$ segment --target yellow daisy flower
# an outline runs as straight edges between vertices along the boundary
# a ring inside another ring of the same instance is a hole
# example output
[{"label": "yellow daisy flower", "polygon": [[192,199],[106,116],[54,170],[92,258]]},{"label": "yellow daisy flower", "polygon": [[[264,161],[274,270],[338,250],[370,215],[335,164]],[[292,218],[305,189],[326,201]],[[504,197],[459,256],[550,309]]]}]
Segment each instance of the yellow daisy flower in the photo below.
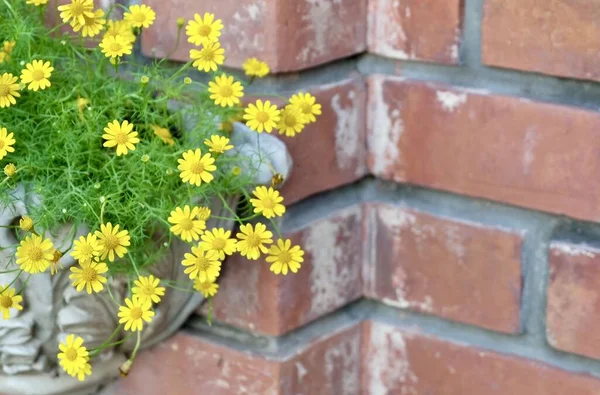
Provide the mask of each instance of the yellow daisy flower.
[{"label": "yellow daisy flower", "polygon": [[213,297],[217,292],[219,287],[217,283],[209,281],[203,282],[201,282],[197,277],[194,281],[194,289],[201,293],[205,298]]},{"label": "yellow daisy flower", "polygon": [[94,17],[93,10],[94,5],[92,0],[72,0],[70,4],[58,6],[58,10],[61,11],[60,16],[64,23],[70,22],[73,27],[75,23],[84,24],[85,22],[84,17],[92,18]]},{"label": "yellow daisy flower", "polygon": [[200,235],[206,227],[205,220],[196,219],[201,208],[195,207],[192,210],[188,204],[182,209],[176,206],[175,210],[171,211],[168,219],[169,223],[173,224],[170,229],[171,232],[185,241],[190,242],[193,240],[198,240]]},{"label": "yellow daisy flower", "polygon": [[277,125],[277,129],[279,130],[279,134],[284,134],[289,137],[293,137],[297,134],[301,132],[304,128],[306,124],[306,118],[297,106],[287,105],[281,112],[281,117],[279,122]]},{"label": "yellow daisy flower", "polygon": [[165,288],[159,286],[160,280],[152,275],[150,275],[145,277],[141,275],[138,279],[134,281],[134,285],[132,289],[133,296],[139,298],[143,302],[149,302],[159,303],[162,295],[163,297],[165,293]]},{"label": "yellow daisy flower", "polygon": [[243,97],[243,87],[239,81],[234,81],[233,76],[228,76],[225,74],[215,77],[215,82],[210,81],[209,84],[210,99],[214,100],[216,105],[219,105],[223,107],[231,107],[240,102],[239,98]]},{"label": "yellow daisy flower", "polygon": [[230,238],[231,235],[231,231],[227,231],[223,228],[215,228],[210,231],[205,231],[201,237],[200,247],[207,251],[215,251],[218,255],[218,259],[223,260],[225,259],[225,255],[231,255],[237,251],[237,240]]},{"label": "yellow daisy flower", "polygon": [[4,108],[16,104],[16,97],[21,97],[19,92],[20,88],[17,82],[17,77],[10,73],[3,73],[0,77],[0,108]]},{"label": "yellow daisy flower", "polygon": [[218,255],[216,251],[207,251],[199,246],[195,246],[191,248],[191,253],[185,253],[182,265],[186,267],[184,273],[189,275],[189,278],[193,280],[197,278],[202,282],[210,281],[214,282],[220,273],[221,263],[218,259]]},{"label": "yellow daisy flower", "polygon": [[43,90],[51,86],[49,79],[54,69],[48,61],[45,62],[41,60],[33,60],[32,62],[27,64],[25,69],[21,70],[21,82],[24,84],[28,84],[28,90],[38,91],[39,89]]},{"label": "yellow daisy flower", "polygon": [[189,21],[186,27],[186,33],[188,36],[188,42],[189,42],[195,45],[207,45],[214,42],[217,42],[221,34],[220,30],[224,27],[220,19],[214,20],[214,14],[209,13],[205,13],[203,17],[196,13],[194,16],[194,20]]},{"label": "yellow daisy flower", "polygon": [[278,239],[277,244],[270,247],[266,261],[271,263],[270,269],[273,273],[287,275],[289,269],[292,273],[296,273],[301,266],[301,263],[305,260],[303,259],[304,251],[298,246],[291,246],[291,241],[288,239],[286,240]]},{"label": "yellow daisy flower", "polygon": [[82,24],[78,21],[73,25],[73,29],[75,32],[82,31],[82,37],[93,37],[100,33],[106,23],[104,10],[98,9],[93,12],[93,17],[84,16],[84,23]]},{"label": "yellow daisy flower", "polygon": [[72,286],[75,287],[78,292],[80,292],[85,288],[87,293],[90,294],[93,292],[98,293],[104,289],[104,285],[102,285],[108,281],[103,274],[108,272],[108,267],[104,262],[88,261],[78,263],[81,267],[71,267],[70,269],[71,273],[69,277],[72,281]]},{"label": "yellow daisy flower", "polygon": [[249,199],[254,208],[254,213],[261,213],[266,218],[272,218],[276,216],[282,216],[285,212],[285,206],[281,203],[284,199],[280,196],[279,192],[271,187],[268,188],[264,186],[257,186],[253,192],[253,194],[256,198]]},{"label": "yellow daisy flower", "polygon": [[299,108],[302,113],[306,118],[306,122],[309,123],[317,121],[315,116],[321,114],[321,105],[316,102],[316,98],[309,93],[300,93],[293,95],[290,99],[290,103],[291,105]]},{"label": "yellow daisy flower", "polygon": [[210,139],[205,139],[204,144],[209,147],[209,151],[215,153],[223,153],[233,148],[233,145],[229,145],[230,139],[222,136],[216,135],[211,135]]},{"label": "yellow daisy flower", "polygon": [[270,133],[280,120],[280,110],[277,109],[276,105],[271,105],[271,101],[267,100],[263,103],[260,99],[256,101],[256,105],[251,103],[245,110],[243,118],[246,122],[247,126],[259,133],[266,131]]},{"label": "yellow daisy flower", "polygon": [[109,37],[115,38],[119,36],[124,40],[131,43],[135,42],[136,38],[131,25],[130,21],[120,20],[109,20],[107,30],[104,35],[104,38]]},{"label": "yellow daisy flower", "polygon": [[143,5],[133,5],[129,7],[129,12],[124,13],[124,20],[128,21],[132,26],[142,28],[147,28],[152,25],[155,19],[156,15],[154,11],[151,7],[141,4]]},{"label": "yellow daisy flower", "polygon": [[250,260],[256,260],[260,257],[260,253],[267,253],[268,249],[264,244],[270,244],[274,241],[272,239],[273,235],[272,232],[268,231],[266,226],[261,223],[256,223],[255,227],[250,224],[241,225],[240,228],[241,233],[237,233],[236,237],[238,238],[237,247],[240,254]]},{"label": "yellow daisy flower", "polygon": [[23,216],[19,221],[19,227],[24,231],[29,231],[33,229],[34,225],[33,220],[28,216]]},{"label": "yellow daisy flower", "polygon": [[161,127],[157,125],[151,125],[155,135],[159,137],[164,143],[170,145],[170,146],[174,145],[174,140],[169,130],[165,128]]},{"label": "yellow daisy flower", "polygon": [[109,261],[112,262],[115,260],[115,253],[120,259],[128,252],[126,247],[130,245],[130,237],[127,230],[123,230],[119,231],[119,225],[114,226],[109,222],[101,225],[101,231],[96,231],[95,234],[97,236],[99,245],[102,249],[100,255],[100,259],[104,260],[108,256]]},{"label": "yellow daisy flower", "polygon": [[20,311],[24,309],[20,304],[23,300],[22,295],[16,295],[16,291],[15,288],[10,288],[6,285],[0,285],[0,312],[2,315],[2,319],[6,320],[10,318],[10,309],[13,308]]},{"label": "yellow daisy flower", "polygon": [[150,323],[155,314],[151,309],[152,305],[150,301],[144,301],[134,296],[133,299],[127,298],[125,300],[125,305],[119,307],[118,317],[120,318],[119,323],[125,324],[124,330],[142,331],[144,322]]},{"label": "yellow daisy flower", "polygon": [[47,4],[49,0],[26,0],[26,4],[32,4],[36,6],[38,6],[42,5]]},{"label": "yellow daisy flower", "polygon": [[35,274],[43,272],[47,270],[53,257],[54,246],[49,239],[43,239],[41,236],[33,234],[21,241],[16,251],[16,262],[22,270],[28,273]]},{"label": "yellow daisy flower", "polygon": [[251,77],[256,77],[260,78],[264,77],[269,74],[270,70],[268,64],[257,59],[253,57],[248,59],[243,63],[243,67],[245,74]]},{"label": "yellow daisy flower", "polygon": [[15,175],[16,171],[16,166],[12,163],[8,163],[4,168],[4,172],[7,177],[12,177]]},{"label": "yellow daisy flower", "polygon": [[193,185],[200,186],[203,182],[208,183],[212,181],[215,177],[210,173],[216,170],[216,166],[214,165],[215,159],[207,152],[203,157],[200,149],[196,149],[195,151],[189,150],[183,153],[183,159],[178,159],[178,169],[181,171],[180,176],[184,182],[187,182]]},{"label": "yellow daisy flower", "polygon": [[0,64],[4,63],[6,61],[10,60],[10,56],[5,53],[6,52],[0,51]]},{"label": "yellow daisy flower", "polygon": [[10,55],[11,54],[13,50],[15,45],[16,45],[16,41],[12,40],[13,41],[4,41],[3,44],[3,50],[6,54]]},{"label": "yellow daisy flower", "polygon": [[90,233],[86,236],[80,236],[79,239],[74,241],[74,247],[70,255],[75,259],[80,262],[88,262],[97,257],[101,254],[102,248],[98,242],[96,235]]},{"label": "yellow daisy flower", "polygon": [[203,71],[207,72],[211,71],[217,71],[218,65],[223,64],[225,58],[224,55],[224,49],[221,47],[219,42],[215,42],[209,44],[205,46],[200,50],[192,49],[190,51],[190,57],[193,61],[194,59],[193,66],[196,67],[199,71]]},{"label": "yellow daisy flower", "polygon": [[14,135],[11,131],[9,134],[7,129],[3,127],[4,128],[0,128],[0,159],[2,159],[10,152],[14,152],[13,144],[16,142],[14,138]]},{"label": "yellow daisy flower", "polygon": [[199,211],[197,217],[197,218],[201,220],[206,221],[210,218],[211,212],[211,211],[208,207],[202,206],[200,208],[199,206]]},{"label": "yellow daisy flower", "polygon": [[85,371],[84,367],[89,362],[89,353],[87,349],[83,344],[84,342],[83,338],[71,334],[67,336],[65,341],[59,344],[59,348],[60,352],[56,355],[63,370],[73,377],[77,377],[80,371]]},{"label": "yellow daisy flower", "polygon": [[119,35],[111,36],[113,35],[105,35],[99,45],[103,54],[107,57],[114,59],[122,56],[126,54],[128,55],[132,53],[132,42],[127,40]]},{"label": "yellow daisy flower", "polygon": [[76,370],[72,376],[77,378],[79,382],[83,382],[84,381],[86,376],[90,376],[92,373],[91,364],[87,363],[83,364],[77,371]]},{"label": "yellow daisy flower", "polygon": [[104,128],[105,134],[101,135],[107,141],[102,145],[105,147],[116,147],[116,156],[125,155],[130,151],[135,150],[135,144],[139,143],[138,133],[132,130],[134,125],[125,120],[120,124],[116,119],[112,122],[109,122],[108,126]]}]

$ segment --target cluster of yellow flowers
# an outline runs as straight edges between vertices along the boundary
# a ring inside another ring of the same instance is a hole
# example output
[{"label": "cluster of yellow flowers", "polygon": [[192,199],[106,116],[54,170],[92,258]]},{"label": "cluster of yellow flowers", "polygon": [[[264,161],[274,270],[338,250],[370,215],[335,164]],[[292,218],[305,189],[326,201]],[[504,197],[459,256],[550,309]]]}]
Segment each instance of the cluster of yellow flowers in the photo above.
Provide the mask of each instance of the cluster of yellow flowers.
[{"label": "cluster of yellow flowers", "polygon": [[[258,260],[263,254],[274,274],[297,273],[303,261],[304,251],[289,239],[279,238],[274,242],[272,233],[263,222],[243,224],[236,235],[223,228],[206,229],[212,211],[207,207],[185,205],[173,209],[167,219],[171,232],[182,240],[193,244],[181,263],[184,271],[194,283],[194,288],[208,299],[216,295],[219,286],[216,281],[220,274],[223,260],[236,252],[250,260]],[[84,37],[92,37],[105,32],[99,44],[101,52],[117,66],[122,56],[130,54],[139,30],[151,26],[156,16],[154,11],[146,5],[132,5],[121,20],[107,20],[103,9],[94,9],[93,0],[73,0],[68,4],[59,6],[60,18]],[[70,268],[69,280],[77,292],[97,293],[105,290],[109,268],[107,263],[126,256],[130,245],[130,234],[121,224],[101,223],[100,228],[74,240],[70,254],[79,264]],[[32,218],[23,216],[18,225],[25,233],[14,254],[20,272],[11,284],[0,286],[0,312],[3,319],[9,319],[11,309],[22,310],[23,298],[12,285],[23,272],[31,275],[50,271],[53,276],[60,268],[60,260],[67,251],[57,250],[51,240],[37,233]],[[321,107],[310,93],[299,93],[292,96],[282,110],[269,101],[258,100],[245,108],[243,118],[251,129],[259,133],[277,131],[291,137],[299,133],[321,113]],[[118,309],[119,327],[138,334],[138,344],[129,362],[135,358],[142,329],[154,316],[153,305],[159,303],[166,292],[160,279],[150,275],[141,275],[132,261],[137,277],[130,290],[131,294]],[[200,48],[189,51],[193,66],[204,72],[215,71],[224,63],[224,50],[218,41],[224,24],[212,14],[206,13],[202,17],[196,13],[186,26],[188,41]],[[205,147],[183,151],[177,167],[182,182],[197,186],[213,182],[216,169],[216,158],[234,148],[228,137],[213,135],[203,141]],[[54,69],[48,61],[36,59],[25,65],[19,79],[8,72],[0,75],[0,108],[15,105],[21,89],[43,90],[51,86],[50,78]],[[61,367],[70,375],[82,380],[93,372],[89,360],[102,349],[87,350],[83,338],[70,334],[59,346],[58,358]],[[141,141],[129,120],[114,119],[103,130],[104,147],[116,149],[116,156],[127,155]],[[250,201],[254,214],[270,220],[285,213],[284,199],[274,187],[258,186],[254,189]],[[207,85],[210,96],[217,106],[228,107],[239,105],[245,88],[231,76],[222,73]],[[251,57],[243,65],[246,74],[252,78],[263,78],[270,72],[268,64]],[[15,135],[0,127],[0,160],[14,151]],[[151,125],[155,135],[168,145],[174,145],[175,141],[169,130],[157,125]],[[0,63],[9,60],[15,43],[6,41],[0,54]],[[7,177],[12,177],[18,170],[10,163],[3,168]],[[27,5],[43,6],[49,0],[26,0]],[[89,101],[79,97],[77,104],[81,113]],[[141,84],[148,84],[148,77],[142,77]],[[144,154],[140,160],[147,162],[150,158]],[[235,166],[233,173],[238,175],[241,170]],[[192,80],[186,77],[183,83],[190,84]],[[185,22],[177,21],[180,30]],[[273,186],[281,182],[274,177]]]}]

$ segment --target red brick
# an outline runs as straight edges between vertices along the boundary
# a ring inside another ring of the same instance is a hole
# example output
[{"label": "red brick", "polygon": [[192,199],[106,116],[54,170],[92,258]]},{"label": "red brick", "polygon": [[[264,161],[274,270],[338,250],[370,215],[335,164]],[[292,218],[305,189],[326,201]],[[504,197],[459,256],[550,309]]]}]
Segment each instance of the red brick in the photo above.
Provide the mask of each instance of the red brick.
[{"label": "red brick", "polygon": [[291,153],[294,163],[290,178],[283,187],[282,192],[288,205],[312,194],[334,188],[358,180],[366,174],[366,150],[365,146],[366,122],[366,87],[362,79],[354,78],[332,84],[317,86],[308,89],[322,105],[322,114],[315,123],[308,125],[302,133],[292,138],[282,137]]},{"label": "red brick", "polygon": [[387,394],[392,395],[425,394],[446,395],[467,394],[506,395],[561,395],[565,394],[594,395],[600,392],[600,380],[587,375],[570,372],[542,363],[516,356],[506,355],[463,344],[449,342],[420,333],[417,329],[406,330],[375,322],[364,323],[363,344],[363,355],[362,394],[369,395]]},{"label": "red brick", "polygon": [[214,319],[261,334],[280,335],[312,321],[343,306],[348,303],[361,297],[362,293],[361,271],[362,237],[361,229],[362,217],[361,206],[355,206],[336,213],[329,218],[320,220],[290,234],[284,235],[305,250],[305,261],[298,273],[278,276],[269,271],[269,263],[262,260],[256,261],[248,261],[244,258],[236,256],[227,259],[225,270],[219,280],[220,290],[214,300]]},{"label": "red brick", "polygon": [[433,1],[411,0],[369,0],[369,9],[368,50],[373,53],[392,58],[404,60],[415,60],[451,64],[458,64],[461,27],[462,0],[439,0]]},{"label": "red brick", "polygon": [[600,250],[589,246],[556,241],[551,244],[549,255],[550,274],[547,299],[547,334],[548,342],[554,347],[561,350],[599,359],[600,355],[600,334],[596,331],[589,328],[597,328],[600,324],[598,313],[600,309],[600,290],[598,286],[600,282]]},{"label": "red brick", "polygon": [[516,231],[447,219],[401,207],[382,204],[367,205],[365,217],[369,231],[369,244],[365,247],[368,257],[363,276],[366,296],[381,300],[387,304],[507,333],[517,333],[520,329],[520,309],[522,289],[521,262],[522,235]]},{"label": "red brick", "polygon": [[596,1],[528,0],[486,0],[485,5],[482,32],[482,63],[489,65],[582,79],[600,80],[600,71],[597,66],[600,61],[600,52],[596,50],[600,45],[600,2]]},{"label": "red brick", "polygon": [[295,395],[300,393],[315,394],[359,395],[361,336],[361,325],[355,326],[333,332],[311,341],[292,355],[283,359],[268,357],[210,342],[206,339],[182,332],[154,348],[139,355],[128,377],[119,381],[103,391],[101,395],[132,395],[142,393],[146,395],[202,395],[206,394],[217,395]]},{"label": "red brick", "polygon": [[[366,0],[209,0],[200,2],[193,0],[148,0],[144,2],[157,10],[157,18],[153,26],[143,32],[142,49],[143,53],[149,56],[163,57],[172,52],[175,47],[177,32],[176,20],[180,17],[192,19],[194,13],[212,12],[223,21],[224,27],[222,31],[221,42],[226,51],[226,65],[239,68],[247,57],[257,57],[267,62],[274,72],[285,72],[303,69],[362,52],[366,46]],[[171,54],[172,59],[184,61],[189,60],[189,50],[194,47],[187,41],[187,37],[183,33],[179,48]]]},{"label": "red brick", "polygon": [[393,77],[374,76],[370,78],[368,136],[369,156],[368,163],[373,173],[379,177],[451,191],[466,195],[485,198],[525,207],[592,220],[600,219],[600,205],[597,198],[600,192],[597,170],[600,166],[600,114],[596,112],[477,91],[411,81]]}]

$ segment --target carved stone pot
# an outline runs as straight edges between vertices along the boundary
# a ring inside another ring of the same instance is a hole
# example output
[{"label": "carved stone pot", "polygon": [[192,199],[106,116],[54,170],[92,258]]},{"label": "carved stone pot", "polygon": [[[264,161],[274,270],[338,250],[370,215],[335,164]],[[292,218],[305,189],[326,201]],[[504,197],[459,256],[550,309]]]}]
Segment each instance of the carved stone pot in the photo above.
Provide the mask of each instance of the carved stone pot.
[{"label": "carved stone pot", "polygon": [[[69,268],[77,263],[68,253],[61,258],[64,269],[53,276],[48,272],[31,276],[23,292],[23,311],[12,310],[10,320],[0,320],[0,394],[13,395],[81,395],[93,393],[119,375],[118,369],[134,347],[133,336],[118,346],[108,348],[91,360],[93,374],[81,382],[63,372],[57,364],[58,345],[70,332],[83,337],[88,348],[101,346],[118,325],[117,313],[119,308],[106,292],[89,295],[84,292],[78,292],[72,287],[68,278]],[[269,184],[274,170],[286,179],[291,168],[291,159],[284,144],[274,136],[252,132],[244,124],[236,123],[230,140],[236,149],[229,152],[248,159],[240,164],[242,171],[253,175],[255,184]],[[176,332],[192,312],[200,306],[204,299],[200,293],[182,292],[167,288],[166,294],[154,310],[156,314],[151,323],[145,325],[142,334],[142,347],[146,348],[163,340]],[[0,246],[14,246],[0,251],[0,258],[4,262],[12,261],[18,241],[13,231],[5,227],[16,223],[20,217],[27,214],[26,203],[30,198],[17,189],[16,194],[21,194],[20,199],[11,206],[2,208],[0,214]],[[152,268],[152,274],[159,278],[191,286],[193,282],[183,272],[181,264],[184,253],[189,252],[191,246],[179,240],[174,240],[170,249],[161,262]],[[45,235],[53,240],[55,246],[62,250],[71,244],[70,225],[65,225]],[[113,296],[121,302],[126,295],[126,281],[116,278],[109,281]],[[214,227],[233,228],[233,221],[211,218],[207,222],[207,230]],[[219,217],[229,217],[230,213],[224,209],[220,201],[215,200],[209,205],[213,214]],[[0,274],[0,284],[8,284],[15,276],[10,274]],[[75,237],[85,234],[90,230],[82,228],[77,230]],[[237,201],[237,197],[230,197],[229,204],[233,207]],[[23,278],[14,283],[16,288],[21,289]],[[126,333],[122,333],[115,340],[124,338]]]}]

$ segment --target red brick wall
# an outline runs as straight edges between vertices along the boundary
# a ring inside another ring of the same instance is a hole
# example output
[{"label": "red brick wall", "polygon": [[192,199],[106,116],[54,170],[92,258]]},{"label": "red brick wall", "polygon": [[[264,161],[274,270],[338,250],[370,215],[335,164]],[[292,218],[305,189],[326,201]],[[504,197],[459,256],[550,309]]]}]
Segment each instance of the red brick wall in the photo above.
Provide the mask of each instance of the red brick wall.
[{"label": "red brick wall", "polygon": [[[204,324],[205,306],[180,334],[140,356],[129,377],[106,389],[104,394],[127,394],[408,395],[503,394],[526,395],[599,394],[600,384],[600,226],[600,148],[600,72],[600,0],[146,0],[158,10],[156,24],[144,33],[141,51],[145,56],[160,57],[170,52],[176,36],[176,18],[196,12],[214,12],[225,24],[222,42],[228,53],[227,66],[238,69],[246,57],[255,56],[268,61],[275,75],[255,84],[254,93],[309,90],[323,106],[323,116],[297,138],[286,140],[295,162],[294,172],[281,192],[290,206],[281,229],[306,250],[306,261],[297,275],[273,276],[265,262],[228,259],[214,307],[214,326]],[[171,57],[186,61],[188,49],[184,44]]]}]

